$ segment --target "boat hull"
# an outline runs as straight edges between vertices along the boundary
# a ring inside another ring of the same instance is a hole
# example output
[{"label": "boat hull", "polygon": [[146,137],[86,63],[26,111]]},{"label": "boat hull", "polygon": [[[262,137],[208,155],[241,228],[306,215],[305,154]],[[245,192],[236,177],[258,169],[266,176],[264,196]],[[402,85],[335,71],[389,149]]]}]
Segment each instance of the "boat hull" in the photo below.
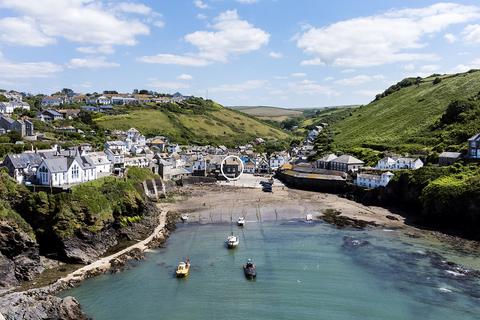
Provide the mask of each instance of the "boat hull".
[{"label": "boat hull", "polygon": [[250,268],[244,267],[244,273],[246,278],[248,279],[252,279],[256,278],[256,270],[254,268]]}]

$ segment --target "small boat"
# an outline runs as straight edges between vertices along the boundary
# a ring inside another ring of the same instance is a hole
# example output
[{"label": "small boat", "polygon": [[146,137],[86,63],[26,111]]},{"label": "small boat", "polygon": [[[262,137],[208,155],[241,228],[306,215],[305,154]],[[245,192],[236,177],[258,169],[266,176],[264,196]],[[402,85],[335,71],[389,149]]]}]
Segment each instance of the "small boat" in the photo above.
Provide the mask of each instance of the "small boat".
[{"label": "small boat", "polygon": [[189,220],[189,216],[186,214],[182,215],[181,218],[182,222],[187,222]]},{"label": "small boat", "polygon": [[237,223],[238,226],[244,226],[245,224],[245,219],[242,215],[242,217],[239,217]]},{"label": "small boat", "polygon": [[188,258],[185,263],[183,261],[179,263],[176,272],[176,277],[179,278],[187,277],[189,274],[190,262]]},{"label": "small boat", "polygon": [[245,277],[248,279],[252,279],[256,278],[256,268],[251,259],[248,259],[246,264],[243,266]]},{"label": "small boat", "polygon": [[313,215],[311,214],[307,214],[306,217],[306,221],[312,221],[313,219]]},{"label": "small boat", "polygon": [[227,237],[227,241],[226,241],[228,248],[232,249],[233,248],[237,247],[239,243],[239,239],[238,237],[233,235],[233,232],[231,235]]}]

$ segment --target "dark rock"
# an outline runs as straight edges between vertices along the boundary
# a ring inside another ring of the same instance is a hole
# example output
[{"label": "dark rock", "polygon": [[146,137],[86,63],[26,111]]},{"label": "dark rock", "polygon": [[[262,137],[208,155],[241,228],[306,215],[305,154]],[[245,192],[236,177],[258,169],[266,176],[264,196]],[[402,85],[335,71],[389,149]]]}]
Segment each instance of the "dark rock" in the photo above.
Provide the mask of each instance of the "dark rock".
[{"label": "dark rock", "polygon": [[396,221],[400,221],[399,220],[397,217],[390,215],[386,215],[386,218],[390,220]]},{"label": "dark rock", "polygon": [[20,229],[15,226],[3,220],[0,224],[0,287],[7,287],[17,285],[19,281],[31,280],[44,270],[40,262],[39,249],[38,244],[30,236]]},{"label": "dark rock", "polygon": [[366,240],[358,239],[348,236],[344,236],[343,239],[343,247],[347,248],[351,248],[362,247],[367,245],[371,243],[370,242]]},{"label": "dark rock", "polygon": [[63,240],[63,255],[67,262],[75,263],[88,264],[96,260],[100,256],[107,252],[108,249],[118,244],[116,229],[109,228],[98,233],[94,233],[87,231],[79,231],[74,237]]},{"label": "dark rock", "polygon": [[72,297],[60,298],[50,294],[47,290],[41,289],[35,289],[24,292],[18,292],[5,295],[0,298],[0,313],[8,320],[15,320],[19,319],[30,320],[50,319],[75,320],[83,320],[88,318],[83,313],[78,302]]}]

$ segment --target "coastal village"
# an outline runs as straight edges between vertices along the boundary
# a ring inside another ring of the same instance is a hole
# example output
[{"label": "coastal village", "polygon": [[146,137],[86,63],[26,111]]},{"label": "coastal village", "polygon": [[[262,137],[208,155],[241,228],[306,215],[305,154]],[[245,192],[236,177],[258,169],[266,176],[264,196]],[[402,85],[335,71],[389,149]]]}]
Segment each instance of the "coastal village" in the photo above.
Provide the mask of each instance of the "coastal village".
[{"label": "coastal village", "polygon": [[[374,166],[366,166],[363,160],[347,154],[316,154],[314,147],[315,140],[329,124],[323,123],[310,129],[301,143],[288,149],[270,153],[257,152],[257,147],[265,143],[263,137],[258,137],[249,143],[232,148],[221,145],[180,145],[165,136],[147,137],[135,128],[105,132],[107,138],[99,149],[89,143],[66,147],[55,144],[46,149],[33,148],[19,153],[8,153],[1,164],[18,183],[34,187],[45,187],[66,190],[76,185],[110,175],[122,176],[129,167],[148,168],[166,181],[179,181],[188,177],[204,177],[219,180],[238,177],[241,172],[245,174],[270,176],[274,174],[288,185],[296,187],[329,192],[340,192],[348,185],[371,189],[387,186],[397,170],[415,170],[424,166],[424,158],[406,155],[390,155],[382,159]],[[34,119],[44,123],[55,124],[67,119],[76,119],[83,113],[111,113],[119,106],[136,106],[141,109],[144,103],[161,103],[181,102],[191,98],[178,93],[172,95],[145,93],[120,94],[116,92],[106,91],[102,94],[77,94],[69,89],[64,89],[62,94],[43,97]],[[18,115],[30,110],[30,105],[23,100],[29,95],[13,91],[2,91],[1,94],[7,98],[8,102],[0,102],[0,135],[16,131],[21,138],[17,143],[42,140],[45,136],[42,132],[35,130],[32,117]],[[466,157],[480,159],[480,133],[468,140],[469,150]],[[447,151],[440,154],[438,165],[451,165],[462,157],[461,153]],[[58,126],[56,132],[85,134],[85,132],[72,126]],[[225,169],[222,175],[222,164],[227,156],[235,156],[224,163]]]}]

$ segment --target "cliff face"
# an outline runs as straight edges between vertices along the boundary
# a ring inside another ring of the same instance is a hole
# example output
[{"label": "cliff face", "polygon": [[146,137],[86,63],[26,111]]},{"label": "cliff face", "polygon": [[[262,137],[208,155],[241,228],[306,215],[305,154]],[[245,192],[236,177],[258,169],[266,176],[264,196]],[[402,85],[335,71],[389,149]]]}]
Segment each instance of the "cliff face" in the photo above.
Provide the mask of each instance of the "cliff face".
[{"label": "cliff face", "polygon": [[21,281],[26,281],[31,280],[45,269],[41,265],[38,245],[36,241],[16,226],[5,221],[0,221],[0,287],[9,287],[17,284]]}]

